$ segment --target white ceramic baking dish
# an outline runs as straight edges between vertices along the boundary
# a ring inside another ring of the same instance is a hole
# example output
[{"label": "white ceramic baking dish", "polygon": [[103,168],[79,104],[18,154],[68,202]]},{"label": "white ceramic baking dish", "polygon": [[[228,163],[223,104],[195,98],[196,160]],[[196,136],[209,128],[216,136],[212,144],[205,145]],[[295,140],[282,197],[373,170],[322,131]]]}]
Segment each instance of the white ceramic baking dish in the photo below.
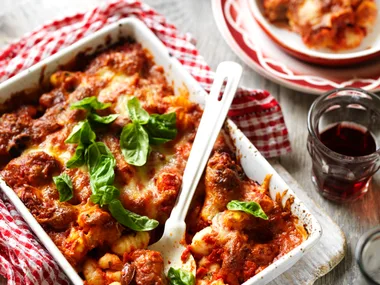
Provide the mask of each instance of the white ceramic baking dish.
[{"label": "white ceramic baking dish", "polygon": [[[171,56],[166,48],[156,36],[139,20],[132,18],[127,18],[111,25],[93,34],[22,72],[16,76],[0,84],[0,104],[13,94],[25,90],[38,88],[41,76],[47,78],[61,66],[66,64],[75,58],[78,53],[82,52],[91,53],[101,46],[105,47],[116,42],[122,37],[131,36],[151,52],[157,64],[164,67],[168,81],[173,82],[176,93],[181,91],[185,86],[188,90],[192,100],[202,105],[207,94],[194,79],[175,58]],[[300,226],[304,225],[309,234],[307,239],[299,246],[284,256],[280,258],[264,270],[246,282],[245,285],[264,285],[294,265],[302,256],[309,249],[317,242],[321,235],[321,228],[317,220],[311,215],[309,211],[270,165],[231,120],[227,120],[227,125],[234,141],[244,170],[248,177],[256,181],[263,181],[266,174],[273,174],[270,185],[271,198],[275,198],[277,193],[287,193],[283,197],[283,204],[289,197],[294,196],[294,201],[291,208],[294,215],[298,217]],[[70,279],[76,285],[84,282],[71,266],[46,233],[11,188],[8,187],[4,181],[0,179],[0,187],[15,206],[45,247],[52,255]]]}]

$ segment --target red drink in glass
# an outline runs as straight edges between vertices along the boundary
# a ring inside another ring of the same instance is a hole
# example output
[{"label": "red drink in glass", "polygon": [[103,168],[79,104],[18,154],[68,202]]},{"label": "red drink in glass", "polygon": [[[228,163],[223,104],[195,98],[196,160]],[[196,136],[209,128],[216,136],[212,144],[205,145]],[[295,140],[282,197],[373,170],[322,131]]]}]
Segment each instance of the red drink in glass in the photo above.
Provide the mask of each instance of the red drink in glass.
[{"label": "red drink in glass", "polygon": [[308,143],[308,149],[313,161],[312,178],[317,188],[324,197],[340,202],[356,200],[366,193],[372,176],[380,168],[380,151],[377,144],[380,138],[380,98],[376,95],[357,89],[348,88],[335,90],[318,98],[313,104],[309,112],[308,123],[309,134]]},{"label": "red drink in glass", "polygon": [[368,155],[374,153],[376,150],[376,144],[375,140],[369,131],[365,129],[356,126],[352,124],[339,123],[332,127],[327,129],[321,133],[320,133],[319,137],[322,143],[330,149],[338,153],[348,156],[352,156],[356,157]]}]

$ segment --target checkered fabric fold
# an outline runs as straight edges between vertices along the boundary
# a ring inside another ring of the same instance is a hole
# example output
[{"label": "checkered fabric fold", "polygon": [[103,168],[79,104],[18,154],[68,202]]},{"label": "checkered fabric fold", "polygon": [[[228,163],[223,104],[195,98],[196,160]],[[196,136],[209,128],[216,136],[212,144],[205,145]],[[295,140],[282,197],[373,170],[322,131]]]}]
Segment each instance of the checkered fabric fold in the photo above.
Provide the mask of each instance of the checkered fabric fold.
[{"label": "checkered fabric fold", "polygon": [[[206,91],[210,90],[214,74],[196,48],[194,39],[188,34],[182,34],[161,15],[144,3],[134,0],[111,1],[88,12],[74,15],[50,22],[6,47],[0,51],[0,82],[4,81],[32,65],[111,23],[126,17],[136,17],[145,23],[167,47],[170,53],[178,59],[192,76],[197,80]],[[41,245],[18,213],[2,192],[0,192],[0,274],[8,278],[8,284],[69,284],[68,280],[51,256]],[[287,153],[290,149],[287,131],[279,104],[267,91],[239,88],[230,111],[229,116],[254,144],[265,157],[272,157]]]}]

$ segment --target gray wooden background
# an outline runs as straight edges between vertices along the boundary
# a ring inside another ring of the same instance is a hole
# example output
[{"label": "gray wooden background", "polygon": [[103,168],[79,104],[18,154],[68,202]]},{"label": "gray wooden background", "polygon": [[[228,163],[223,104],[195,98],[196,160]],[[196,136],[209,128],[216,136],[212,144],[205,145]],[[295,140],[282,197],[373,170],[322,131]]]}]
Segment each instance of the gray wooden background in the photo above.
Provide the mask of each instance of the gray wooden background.
[{"label": "gray wooden background", "polygon": [[[315,97],[309,94],[305,94],[287,89],[269,81],[257,74],[247,66],[233,53],[219,33],[214,21],[209,0],[145,0],[148,4],[164,15],[183,32],[190,32],[197,40],[197,47],[214,70],[218,63],[225,60],[235,61],[243,65],[244,69],[242,84],[249,87],[269,90],[277,98],[282,107],[289,132],[293,151],[278,160],[299,183],[310,196],[340,225],[346,236],[348,243],[348,248],[345,259],[331,272],[317,281],[315,285],[344,285],[363,284],[362,278],[354,258],[354,250],[359,237],[367,230],[380,224],[380,179],[378,174],[373,184],[372,190],[361,200],[350,204],[341,205],[330,202],[322,198],[314,189],[310,179],[311,161],[306,149],[307,128],[306,123],[307,112]],[[49,20],[80,11],[85,11],[105,0],[0,0],[0,47],[30,31]],[[5,282],[0,280],[0,284]]]}]

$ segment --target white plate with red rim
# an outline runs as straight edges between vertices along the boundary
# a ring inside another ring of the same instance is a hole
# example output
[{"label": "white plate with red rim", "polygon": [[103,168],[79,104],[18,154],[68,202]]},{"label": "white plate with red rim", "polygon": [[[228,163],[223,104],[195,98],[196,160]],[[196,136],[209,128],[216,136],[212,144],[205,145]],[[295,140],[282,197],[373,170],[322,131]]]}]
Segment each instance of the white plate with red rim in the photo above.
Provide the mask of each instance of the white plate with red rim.
[{"label": "white plate with red rim", "polygon": [[380,0],[375,0],[377,7],[379,7],[376,21],[373,28],[364,38],[360,45],[354,49],[339,51],[335,51],[327,49],[318,50],[307,47],[303,42],[300,35],[286,28],[277,26],[270,22],[264,15],[264,10],[262,4],[263,0],[247,0],[249,10],[256,21],[269,37],[284,50],[290,54],[300,59],[305,61],[322,65],[335,66],[345,66],[366,61],[380,56]]},{"label": "white plate with red rim", "polygon": [[[309,63],[299,60],[283,50],[283,47],[278,46],[268,34],[262,28],[255,19],[253,9],[257,0],[212,0],[214,17],[219,29],[226,41],[236,54],[247,64],[260,74],[265,77],[277,83],[298,91],[315,94],[319,94],[335,88],[350,87],[360,88],[373,92],[380,91],[380,54],[374,56],[372,60],[360,64],[342,67],[328,67]],[[285,40],[289,42],[297,39],[299,45],[303,45],[301,38],[296,34],[286,30],[282,32],[292,35]],[[354,50],[351,54],[368,55],[365,50],[363,51]],[[348,57],[348,52],[339,54],[341,58]],[[378,49],[380,49],[380,39],[375,40]],[[380,29],[380,24],[376,23],[376,29]],[[324,56],[333,57],[331,52]],[[380,30],[376,36],[380,38]],[[371,46],[376,50],[375,45]],[[285,38],[281,34],[280,38]],[[377,20],[379,22],[380,15]],[[299,46],[296,50],[300,50]]]}]

